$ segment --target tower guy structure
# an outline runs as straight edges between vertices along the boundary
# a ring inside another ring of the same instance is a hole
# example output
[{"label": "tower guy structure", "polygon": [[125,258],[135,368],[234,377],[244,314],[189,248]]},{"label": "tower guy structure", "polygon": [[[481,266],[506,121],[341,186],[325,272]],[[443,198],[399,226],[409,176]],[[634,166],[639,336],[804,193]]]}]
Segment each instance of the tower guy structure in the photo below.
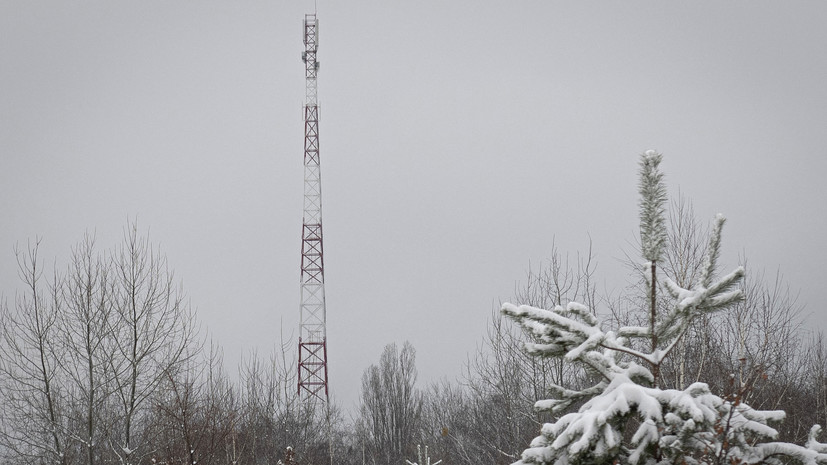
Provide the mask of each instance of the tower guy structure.
[{"label": "tower guy structure", "polygon": [[306,97],[304,107],[304,199],[301,258],[301,295],[298,363],[298,393],[306,399],[317,399],[324,402],[328,402],[326,320],[322,223],[320,162],[319,153],[319,109],[317,95],[317,79],[319,64],[317,60],[318,38],[318,22],[315,13],[305,15],[304,26],[304,40],[305,50],[302,55],[306,73]]}]

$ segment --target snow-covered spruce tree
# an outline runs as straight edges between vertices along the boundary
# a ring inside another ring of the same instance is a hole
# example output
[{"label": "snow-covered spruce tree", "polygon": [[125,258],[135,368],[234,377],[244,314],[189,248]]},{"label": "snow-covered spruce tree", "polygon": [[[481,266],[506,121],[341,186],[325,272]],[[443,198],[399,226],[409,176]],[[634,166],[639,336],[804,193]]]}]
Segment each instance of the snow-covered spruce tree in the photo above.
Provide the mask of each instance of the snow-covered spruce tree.
[{"label": "snow-covered spruce tree", "polygon": [[[682,288],[667,278],[662,283],[674,303],[670,310],[657,316],[653,311],[657,283],[656,269],[666,237],[663,216],[666,196],[659,165],[662,156],[653,150],[641,155],[640,190],[642,252],[650,271],[648,312],[651,316],[648,327],[622,327],[614,331],[604,330],[598,318],[585,305],[575,302],[549,310],[505,303],[501,311],[535,336],[535,341],[524,345],[527,352],[535,356],[562,358],[565,363],[579,364],[595,376],[595,384],[581,390],[572,390],[562,386],[552,386],[552,399],[536,402],[535,409],[563,415],[555,422],[545,424],[517,464],[760,464],[827,464],[827,446],[815,441],[821,427],[814,426],[805,447],[775,441],[777,433],[772,425],[784,419],[784,411],[758,411],[742,402],[739,393],[723,398],[712,393],[706,383],[695,383],[683,390],[658,389],[655,375],[660,365],[688,330],[694,318],[725,309],[743,297],[737,286],[745,274],[742,267],[716,279],[716,263],[720,253],[723,216],[716,216],[699,284],[691,289]],[[572,406],[580,405],[577,412],[562,414]]]}]

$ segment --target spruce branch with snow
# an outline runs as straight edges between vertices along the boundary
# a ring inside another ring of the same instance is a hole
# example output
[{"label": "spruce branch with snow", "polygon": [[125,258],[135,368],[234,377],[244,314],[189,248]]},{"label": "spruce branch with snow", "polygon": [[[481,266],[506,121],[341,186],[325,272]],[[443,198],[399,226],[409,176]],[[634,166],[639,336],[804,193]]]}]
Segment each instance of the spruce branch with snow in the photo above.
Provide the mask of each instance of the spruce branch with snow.
[{"label": "spruce branch with snow", "polygon": [[[827,446],[815,440],[821,427],[813,427],[806,446],[774,441],[779,433],[772,427],[784,419],[784,411],[758,411],[743,402],[743,391],[722,397],[711,392],[707,384],[698,382],[684,389],[657,389],[657,369],[688,331],[693,320],[702,315],[724,310],[744,297],[738,286],[745,274],[742,266],[718,278],[716,274],[724,217],[717,215],[710,239],[701,279],[693,288],[687,290],[668,278],[661,282],[672,302],[671,309],[660,316],[655,313],[656,266],[666,241],[664,219],[665,188],[659,166],[662,156],[652,150],[641,155],[640,186],[641,246],[643,257],[651,267],[650,296],[650,325],[621,327],[615,331],[604,330],[599,319],[584,305],[574,302],[548,310],[524,305],[503,304],[502,312],[535,338],[524,346],[529,354],[541,357],[557,357],[568,363],[578,364],[594,376],[595,384],[576,391],[557,384],[551,388],[552,399],[537,401],[535,409],[561,415],[555,422],[545,424],[517,464],[682,464],[744,464],[775,463],[827,464]],[[578,411],[566,413],[571,406],[580,404]]]}]

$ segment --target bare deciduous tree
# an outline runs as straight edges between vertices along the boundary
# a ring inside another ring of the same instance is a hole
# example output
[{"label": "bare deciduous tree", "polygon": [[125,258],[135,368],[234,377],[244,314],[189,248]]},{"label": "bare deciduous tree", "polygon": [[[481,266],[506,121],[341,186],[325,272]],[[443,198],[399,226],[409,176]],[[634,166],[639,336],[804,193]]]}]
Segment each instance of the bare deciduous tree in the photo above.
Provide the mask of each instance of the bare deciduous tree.
[{"label": "bare deciduous tree", "polygon": [[41,460],[64,465],[68,464],[64,392],[60,388],[57,379],[62,362],[60,353],[54,344],[58,337],[58,312],[55,302],[59,298],[54,288],[47,290],[48,286],[44,281],[38,257],[39,239],[30,244],[25,251],[16,248],[19,277],[25,285],[25,291],[16,296],[14,308],[10,310],[3,304],[0,325],[0,421],[0,442],[20,463],[37,463]]},{"label": "bare deciduous tree", "polygon": [[401,352],[394,343],[385,346],[378,365],[372,365],[363,372],[360,411],[361,438],[371,456],[380,463],[403,463],[405,458],[414,456],[416,444],[420,442],[422,395],[416,387],[417,371],[415,364],[415,348],[408,342],[404,342]]},{"label": "bare deciduous tree", "polygon": [[143,416],[147,414],[149,405],[147,401],[164,380],[167,373],[176,371],[176,366],[185,362],[186,358],[194,354],[196,331],[194,318],[180,288],[174,285],[172,272],[168,269],[166,259],[159,251],[153,248],[147,237],[138,236],[137,224],[132,223],[125,229],[124,242],[111,259],[114,285],[114,313],[111,326],[115,349],[111,364],[113,375],[113,389],[119,410],[110,443],[113,451],[124,464],[136,463],[138,458],[150,452],[144,448],[139,451]]},{"label": "bare deciduous tree", "polygon": [[106,426],[99,423],[107,419],[103,414],[111,389],[109,383],[111,376],[110,368],[113,345],[111,334],[110,319],[112,314],[111,287],[106,260],[96,253],[94,236],[88,235],[74,248],[58,301],[60,312],[60,334],[58,343],[65,359],[60,367],[65,379],[67,400],[71,406],[68,410],[72,424],[77,426],[69,433],[83,451],[88,465],[94,465],[98,460]]}]

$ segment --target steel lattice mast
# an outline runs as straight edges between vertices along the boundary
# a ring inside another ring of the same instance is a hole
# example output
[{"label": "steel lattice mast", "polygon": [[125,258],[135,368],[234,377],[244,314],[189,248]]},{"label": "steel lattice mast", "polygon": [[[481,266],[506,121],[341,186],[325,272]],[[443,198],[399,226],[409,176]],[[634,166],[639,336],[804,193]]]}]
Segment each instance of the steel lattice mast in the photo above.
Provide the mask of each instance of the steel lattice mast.
[{"label": "steel lattice mast", "polygon": [[304,21],[304,38],[305,50],[302,55],[306,73],[306,98],[304,108],[305,127],[304,136],[304,210],[302,234],[300,326],[299,336],[298,383],[298,393],[308,399],[313,398],[328,402],[327,369],[326,320],[324,281],[319,144],[319,109],[317,99],[317,77],[319,66],[317,59],[318,37],[318,22],[315,14],[307,14]]}]

